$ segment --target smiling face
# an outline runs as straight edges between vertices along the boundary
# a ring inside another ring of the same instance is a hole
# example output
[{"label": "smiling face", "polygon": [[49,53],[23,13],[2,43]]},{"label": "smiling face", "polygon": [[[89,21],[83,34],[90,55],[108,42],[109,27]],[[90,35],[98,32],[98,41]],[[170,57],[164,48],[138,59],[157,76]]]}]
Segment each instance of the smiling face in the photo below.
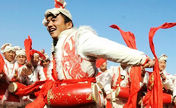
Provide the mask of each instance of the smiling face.
[{"label": "smiling face", "polygon": [[51,15],[46,18],[47,22],[47,25],[46,26],[48,31],[53,39],[57,39],[57,38],[60,34],[61,32],[72,27],[72,23],[70,22],[65,23],[64,17],[60,14],[56,16],[56,17],[52,15]]}]

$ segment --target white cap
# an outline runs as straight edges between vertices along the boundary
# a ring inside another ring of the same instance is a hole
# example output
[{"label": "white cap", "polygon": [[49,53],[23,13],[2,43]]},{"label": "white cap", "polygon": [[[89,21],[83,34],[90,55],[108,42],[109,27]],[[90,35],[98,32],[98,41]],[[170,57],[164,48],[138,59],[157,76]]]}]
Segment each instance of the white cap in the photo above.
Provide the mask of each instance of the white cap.
[{"label": "white cap", "polygon": [[164,61],[162,60],[167,61],[167,57],[168,58],[166,54],[162,54],[158,59],[160,61]]},{"label": "white cap", "polygon": [[4,50],[6,46],[12,46],[12,44],[8,43],[6,43],[2,45],[1,48],[1,53],[4,53]]},{"label": "white cap", "polygon": [[16,51],[14,47],[10,46],[6,46],[3,52],[4,53],[10,51],[14,51],[15,52]]},{"label": "white cap", "polygon": [[65,14],[63,15],[67,16],[71,21],[72,19],[71,13],[66,9],[60,8],[52,8],[54,9],[50,9],[46,10],[45,15],[45,17],[42,23],[46,26],[47,24],[47,22],[45,18],[49,15],[51,14],[55,16],[56,16],[60,13]]},{"label": "white cap", "polygon": [[21,50],[22,48],[19,47],[21,46],[14,46],[14,50],[17,51],[17,50]]},{"label": "white cap", "polygon": [[23,49],[19,50],[17,50],[16,53],[17,56],[23,55],[26,56],[25,50]]},{"label": "white cap", "polygon": [[34,56],[39,56],[39,54],[38,53],[34,53],[33,56],[36,57]]}]

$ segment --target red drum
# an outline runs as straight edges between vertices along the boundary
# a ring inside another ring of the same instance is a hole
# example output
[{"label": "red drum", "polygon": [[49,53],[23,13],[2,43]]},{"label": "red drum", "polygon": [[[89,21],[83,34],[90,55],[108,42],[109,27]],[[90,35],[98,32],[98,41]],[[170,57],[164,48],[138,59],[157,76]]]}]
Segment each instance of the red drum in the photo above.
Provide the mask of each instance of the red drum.
[{"label": "red drum", "polygon": [[172,95],[165,93],[163,93],[163,104],[167,104],[172,103]]},{"label": "red drum", "polygon": [[94,102],[93,99],[93,93],[91,88],[91,83],[75,83],[73,84],[69,84],[63,85],[56,87],[51,88],[48,92],[47,97],[47,104],[53,106],[73,106],[77,105],[90,103]]},{"label": "red drum", "polygon": [[117,87],[116,92],[116,97],[128,99],[129,95],[129,87]]}]

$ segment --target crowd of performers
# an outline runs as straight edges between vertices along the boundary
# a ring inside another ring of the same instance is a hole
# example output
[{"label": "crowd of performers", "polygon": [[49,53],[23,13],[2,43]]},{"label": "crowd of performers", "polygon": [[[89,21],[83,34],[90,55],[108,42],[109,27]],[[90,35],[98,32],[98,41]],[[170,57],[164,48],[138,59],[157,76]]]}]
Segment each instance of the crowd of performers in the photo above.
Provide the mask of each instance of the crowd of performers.
[{"label": "crowd of performers", "polygon": [[[43,23],[46,27],[53,40],[51,55],[51,58],[46,54],[44,50],[39,51],[32,49],[32,40],[29,36],[24,42],[24,49],[13,45],[9,43],[2,45],[0,59],[0,100],[1,102],[0,107],[15,108],[15,107],[36,108],[58,107],[93,108],[104,108],[102,107],[111,108],[151,108],[174,107],[176,102],[175,96],[176,94],[175,90],[176,82],[174,75],[169,75],[165,70],[166,66],[167,56],[163,55],[159,58],[153,53],[155,58],[152,59],[144,53],[136,49],[135,38],[133,34],[122,30],[116,25],[111,25],[111,27],[119,30],[128,47],[98,36],[94,30],[87,26],[82,26],[78,28],[73,27],[73,23],[71,13],[66,9],[64,0],[55,0],[55,8],[49,9],[45,12],[45,16]],[[176,23],[167,23],[156,28],[152,28],[148,36],[152,37],[157,30],[161,28],[164,29],[176,26]],[[106,61],[109,60],[120,64],[120,66],[111,67],[107,70]],[[146,71],[146,68],[154,68],[153,72]],[[151,50],[154,52],[154,48],[151,43]],[[150,44],[152,40],[149,38]],[[159,94],[161,98],[158,98]]]},{"label": "crowd of performers", "polygon": [[[28,62],[25,50],[17,46],[13,46],[9,43],[5,43],[1,48],[1,52],[3,56],[1,59],[1,64],[4,60],[3,66],[1,65],[0,83],[1,87],[0,91],[1,107],[14,108],[23,107],[32,102],[36,99],[35,92],[40,91],[42,87],[47,85],[41,85],[49,81],[58,82],[58,77],[57,79],[55,75],[54,66],[55,62],[52,57],[50,58],[43,50],[39,51],[32,50],[30,54],[30,62]],[[130,79],[130,71],[133,66],[122,63],[118,66],[111,66],[108,70],[107,65],[107,60],[102,58],[96,59],[96,67],[98,70],[94,77],[96,81],[85,78],[85,80],[77,80],[81,78],[77,78],[75,81],[71,80],[65,81],[67,82],[62,82],[64,86],[58,86],[60,87],[48,90],[48,95],[50,90],[56,94],[60,93],[64,96],[57,97],[58,95],[52,97],[52,96],[47,95],[47,99],[49,99],[54,102],[50,104],[48,100],[46,100],[45,104],[49,104],[54,106],[78,106],[84,104],[88,106],[92,105],[97,107],[97,105],[93,105],[94,101],[99,107],[116,108],[123,108],[126,103],[127,103],[129,95]],[[159,62],[159,67],[163,88],[163,106],[167,108],[174,107],[175,103],[174,99],[176,94],[176,81],[175,76],[167,73],[166,70],[167,55],[162,55],[158,58]],[[146,93],[153,87],[154,81],[152,72],[145,71],[145,67],[141,67],[141,74],[140,89],[138,92],[136,107],[145,107],[144,101]],[[20,91],[20,86],[23,91],[18,93],[18,88]],[[76,99],[65,99],[71,97]],[[53,100],[51,99],[58,98],[58,100]],[[65,86],[66,83],[70,86]],[[83,91],[79,90],[80,87]],[[38,81],[42,81],[38,84]],[[82,82],[80,86],[79,82]],[[90,81],[92,83],[87,83]],[[73,92],[78,92],[78,94]],[[81,100],[76,100],[79,98]],[[60,103],[55,103],[58,101]],[[32,87],[29,86],[32,85]]]}]

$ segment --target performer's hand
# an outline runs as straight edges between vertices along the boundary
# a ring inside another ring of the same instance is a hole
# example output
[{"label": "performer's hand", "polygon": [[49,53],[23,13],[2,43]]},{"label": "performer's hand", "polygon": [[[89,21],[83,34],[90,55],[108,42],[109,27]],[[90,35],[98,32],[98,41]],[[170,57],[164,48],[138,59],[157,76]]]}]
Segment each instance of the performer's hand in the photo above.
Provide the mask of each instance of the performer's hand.
[{"label": "performer's hand", "polygon": [[32,72],[32,69],[27,68],[23,68],[21,74],[22,77],[27,77],[27,76],[32,74],[33,70]]},{"label": "performer's hand", "polygon": [[148,57],[148,61],[147,62],[143,67],[144,68],[152,68],[155,64],[155,60],[153,60]]},{"label": "performer's hand", "polygon": [[27,68],[30,68],[28,69],[32,68],[32,63],[31,62],[27,62],[26,64]]},{"label": "performer's hand", "polygon": [[5,74],[0,74],[0,80],[4,75]]},{"label": "performer's hand", "polygon": [[163,73],[162,71],[160,74],[161,77],[163,82],[166,81],[166,77]]},{"label": "performer's hand", "polygon": [[111,101],[112,99],[112,94],[110,92],[108,95],[107,93],[106,99]]}]

